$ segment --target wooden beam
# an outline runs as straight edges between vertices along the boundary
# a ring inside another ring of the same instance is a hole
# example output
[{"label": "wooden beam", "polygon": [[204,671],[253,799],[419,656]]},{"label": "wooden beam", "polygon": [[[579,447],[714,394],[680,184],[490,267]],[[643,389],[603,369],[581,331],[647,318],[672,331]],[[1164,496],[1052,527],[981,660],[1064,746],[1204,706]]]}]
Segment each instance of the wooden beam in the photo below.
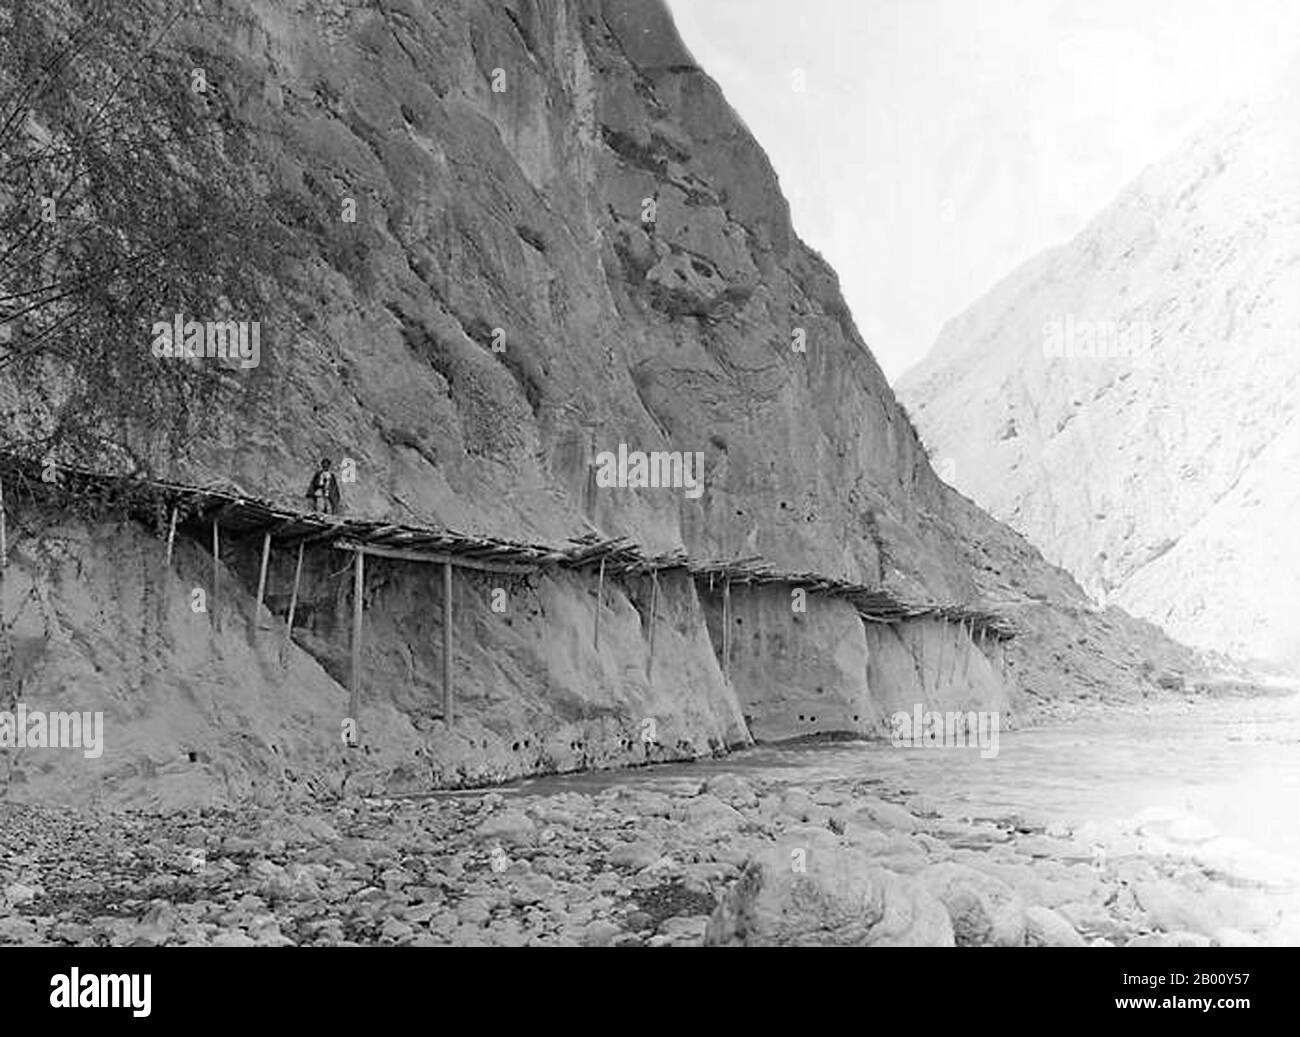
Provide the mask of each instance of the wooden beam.
[{"label": "wooden beam", "polygon": [[286,652],[292,639],[292,632],[298,599],[304,552],[304,545],[300,540],[298,544],[296,565],[289,609],[284,648]]},{"label": "wooden beam", "polygon": [[[453,631],[452,578],[452,565],[449,560],[443,563],[443,669],[444,713],[446,726],[450,729],[454,722],[454,701],[452,677]],[[364,553],[357,552],[358,565]]]},{"label": "wooden beam", "polygon": [[540,566],[531,564],[500,563],[459,556],[443,552],[431,552],[414,549],[389,547],[369,544],[345,538],[336,540],[333,545],[336,549],[356,552],[387,559],[437,564],[450,564],[463,568],[503,574],[526,574],[536,572]]},{"label": "wooden beam", "polygon": [[269,530],[263,534],[263,545],[255,611],[254,627],[257,628],[260,623],[261,611],[263,605],[271,547],[271,534]]},{"label": "wooden beam", "polygon": [[311,545],[338,535],[338,531],[337,527],[332,527],[319,532],[305,534],[301,537],[301,541],[307,545]]},{"label": "wooden beam", "polygon": [[351,646],[351,659],[349,715],[354,730],[359,733],[358,715],[360,700],[361,661],[363,622],[364,592],[364,555],[358,551],[354,557],[353,620]]},{"label": "wooden beam", "polygon": [[602,557],[600,562],[594,628],[594,649],[599,652],[599,642],[601,615],[603,604],[603,587],[605,571],[605,559]]}]

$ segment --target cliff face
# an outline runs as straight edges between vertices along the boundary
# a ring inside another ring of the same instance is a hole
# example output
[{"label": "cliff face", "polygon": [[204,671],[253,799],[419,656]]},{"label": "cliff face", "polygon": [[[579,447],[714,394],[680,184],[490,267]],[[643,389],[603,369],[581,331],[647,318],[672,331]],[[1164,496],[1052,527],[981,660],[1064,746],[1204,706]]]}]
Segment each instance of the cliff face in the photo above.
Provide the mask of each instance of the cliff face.
[{"label": "cliff face", "polygon": [[1294,472],[1300,459],[1300,423],[1296,411],[1300,356],[1294,347],[1300,267],[1300,203],[1293,188],[1300,170],[1300,70],[1216,118],[1188,143],[1147,171],[1072,242],[1026,264],[946,328],[931,355],[898,385],[935,457],[949,461],[954,485],[1022,532],[1097,595],[1162,625],[1180,640],[1244,657],[1295,663],[1300,650],[1291,616],[1300,597],[1300,544],[1289,532],[1300,499]]},{"label": "cliff face", "polygon": [[[305,5],[284,15],[261,5],[232,5],[208,23],[186,23],[190,57],[221,69],[209,78],[246,135],[274,203],[309,229],[316,253],[285,289],[306,327],[276,317],[263,335],[263,354],[277,377],[272,414],[251,413],[249,435],[202,460],[203,474],[291,497],[301,493],[304,467],[323,452],[355,459],[359,481],[346,488],[349,509],[534,540],[559,540],[589,528],[707,556],[762,555],[782,564],[875,579],[886,566],[868,529],[877,524],[902,579],[939,596],[960,596],[970,585],[946,546],[916,515],[939,496],[915,440],[849,318],[832,271],[798,241],[766,157],[680,43],[661,4],[602,2]],[[706,491],[697,501],[663,490],[585,491],[592,457],[620,446],[703,453]],[[356,201],[356,224],[340,218],[348,198]]]},{"label": "cliff face", "polygon": [[[736,601],[731,683],[721,667],[718,596],[687,581],[663,583],[653,667],[648,652],[649,583],[635,578],[607,583],[600,648],[594,646],[595,582],[554,574],[512,583],[459,574],[456,671],[462,713],[450,732],[440,717],[440,592],[430,571],[391,562],[370,569],[361,756],[348,757],[357,781],[402,788],[488,780],[543,770],[691,756],[758,738],[879,729],[886,708],[918,701],[1017,709],[1033,695],[1079,697],[1133,689],[1139,661],[1189,667],[1186,653],[1120,614],[1092,617],[1072,580],[939,481],[850,317],[831,269],[797,239],[768,160],[678,38],[659,0],[540,0],[274,4],[237,0],[184,17],[159,45],[166,67],[203,69],[209,91],[193,104],[299,248],[285,256],[262,316],[261,364],[227,400],[210,435],[181,456],[158,458],[169,475],[300,503],[310,467],[321,454],[353,461],[357,479],[342,486],[347,511],[553,544],[589,531],[707,557],[763,556],[778,566],[881,585],[913,599],[1005,603],[1024,623],[1027,638],[1004,659],[953,625],[921,622],[870,632],[846,606],[817,602],[803,615],[765,591]],[[315,693],[299,701],[279,691],[286,678],[247,595],[257,576],[256,544],[235,544],[224,556],[221,637],[185,614],[183,596],[205,578],[196,556],[157,573],[138,531],[19,524],[13,577],[3,583],[11,695],[108,709],[125,735],[120,754],[64,774],[65,788],[112,790],[165,767],[201,767],[217,784],[177,777],[176,796],[234,794],[296,782],[337,787],[348,642],[343,558],[321,547],[308,561],[303,627],[287,667]],[[594,487],[594,455],[619,449],[702,453],[705,491]],[[10,789],[56,788],[57,765],[11,763]],[[139,630],[163,647],[143,682],[131,643]],[[269,603],[282,613],[290,560],[275,555]],[[138,570],[147,575],[115,599],[108,574]],[[194,699],[173,715],[159,701],[183,685]],[[242,687],[241,707],[220,702],[227,685]],[[507,590],[505,613],[491,606],[495,589]]]}]

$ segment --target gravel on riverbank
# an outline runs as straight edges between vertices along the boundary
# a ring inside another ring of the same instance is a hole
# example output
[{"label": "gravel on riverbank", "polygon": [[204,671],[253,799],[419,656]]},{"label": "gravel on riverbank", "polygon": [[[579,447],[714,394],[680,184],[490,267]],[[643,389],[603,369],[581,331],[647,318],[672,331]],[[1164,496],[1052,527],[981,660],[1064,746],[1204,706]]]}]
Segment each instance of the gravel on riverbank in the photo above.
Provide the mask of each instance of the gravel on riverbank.
[{"label": "gravel on riverbank", "polygon": [[[1033,817],[961,818],[944,815],[922,797],[860,781],[794,787],[722,773],[702,781],[675,779],[648,788],[617,784],[596,794],[478,795],[401,800],[351,800],[298,813],[260,808],[157,814],[0,806],[0,944],[109,945],[672,945],[795,942],[1117,945],[1297,944],[1295,877],[1285,867],[1176,814],[1147,816],[1122,825],[1076,831]],[[810,889],[823,906],[850,895],[869,873],[881,917],[854,920],[847,928],[806,907]]]}]

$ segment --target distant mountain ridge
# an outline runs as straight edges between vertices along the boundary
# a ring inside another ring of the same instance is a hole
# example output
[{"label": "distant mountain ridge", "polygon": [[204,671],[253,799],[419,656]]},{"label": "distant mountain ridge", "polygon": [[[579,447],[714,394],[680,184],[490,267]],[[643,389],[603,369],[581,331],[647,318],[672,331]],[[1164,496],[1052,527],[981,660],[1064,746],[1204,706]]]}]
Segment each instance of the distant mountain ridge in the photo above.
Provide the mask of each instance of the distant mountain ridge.
[{"label": "distant mountain ridge", "polygon": [[[1300,539],[1292,532],[1300,504],[1300,348],[1300,66],[1214,118],[1193,139],[1147,170],[1069,244],[1034,257],[946,327],[929,355],[896,385],[940,471],[946,466],[956,487],[1025,535],[1095,595],[1160,624],[1179,640],[1246,658],[1290,663],[1300,659]],[[1080,349],[1063,356],[1057,339],[1063,326],[1109,326],[1145,344],[1143,351]]]}]

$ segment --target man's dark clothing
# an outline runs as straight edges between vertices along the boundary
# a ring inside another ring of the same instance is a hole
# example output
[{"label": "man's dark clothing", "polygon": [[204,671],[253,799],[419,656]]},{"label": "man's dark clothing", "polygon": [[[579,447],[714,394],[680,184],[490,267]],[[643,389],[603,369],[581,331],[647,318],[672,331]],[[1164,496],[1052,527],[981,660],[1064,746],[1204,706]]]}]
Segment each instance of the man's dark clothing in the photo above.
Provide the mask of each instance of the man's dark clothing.
[{"label": "man's dark clothing", "polygon": [[314,473],[307,496],[312,499],[315,510],[332,514],[338,513],[340,505],[340,493],[337,476],[331,469],[321,468]]}]

